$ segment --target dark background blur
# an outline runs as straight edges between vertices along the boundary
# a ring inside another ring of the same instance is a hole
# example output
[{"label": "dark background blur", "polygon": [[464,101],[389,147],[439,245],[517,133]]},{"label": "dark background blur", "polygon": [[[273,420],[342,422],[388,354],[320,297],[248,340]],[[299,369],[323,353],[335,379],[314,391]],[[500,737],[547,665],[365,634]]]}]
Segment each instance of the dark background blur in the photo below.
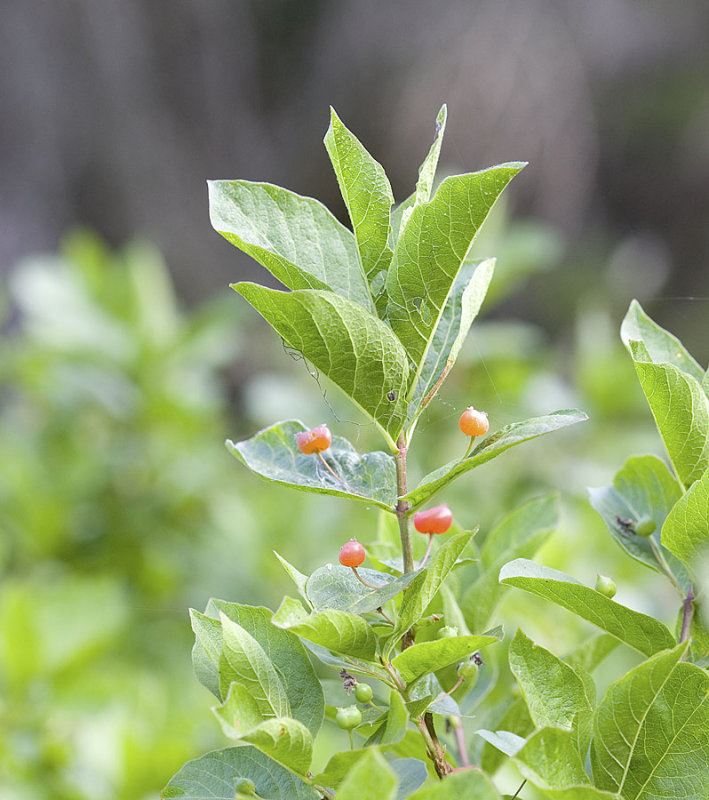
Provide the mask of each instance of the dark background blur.
[{"label": "dark background blur", "polygon": [[[209,229],[204,179],[237,177],[274,182],[316,197],[337,210],[343,209],[321,140],[327,125],[329,103],[386,167],[398,200],[408,195],[433,133],[433,120],[442,101],[449,104],[449,124],[442,165],[448,172],[478,169],[503,160],[531,161],[512,191],[517,212],[550,221],[563,232],[570,251],[582,247],[601,258],[622,240],[653,275],[660,271],[666,298],[709,295],[709,48],[709,4],[700,0],[671,4],[649,0],[495,0],[432,2],[413,0],[215,0],[211,2],[119,0],[4,0],[0,18],[0,88],[2,93],[0,263],[6,272],[21,255],[55,247],[63,231],[78,223],[91,226],[116,246],[141,233],[163,249],[185,299],[203,299],[254,268]],[[659,316],[679,333],[706,314],[706,303],[679,301],[664,306]],[[542,297],[525,314],[550,316]],[[594,273],[593,259],[575,259],[576,268]],[[657,288],[657,281],[634,292]]]}]

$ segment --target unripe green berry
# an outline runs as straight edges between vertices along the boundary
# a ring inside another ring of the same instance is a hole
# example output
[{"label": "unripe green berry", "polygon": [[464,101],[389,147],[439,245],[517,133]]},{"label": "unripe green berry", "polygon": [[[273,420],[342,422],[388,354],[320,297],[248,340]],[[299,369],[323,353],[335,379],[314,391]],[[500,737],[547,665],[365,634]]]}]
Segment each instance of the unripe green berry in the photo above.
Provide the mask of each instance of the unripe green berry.
[{"label": "unripe green berry", "polygon": [[606,597],[611,598],[616,594],[616,586],[614,582],[610,577],[598,574],[595,586],[595,590]]},{"label": "unripe green berry", "polygon": [[457,628],[450,626],[443,626],[437,633],[437,639],[441,640],[443,639],[456,637],[458,634]]},{"label": "unripe green berry", "polygon": [[358,702],[365,704],[369,703],[371,700],[373,695],[373,691],[371,687],[367,684],[361,683],[357,683],[355,690],[355,697]]},{"label": "unripe green berry", "polygon": [[345,730],[351,730],[361,723],[362,719],[362,714],[355,704],[351,706],[337,709],[336,716],[336,722],[339,727]]},{"label": "unripe green berry", "polygon": [[647,537],[651,535],[656,529],[656,523],[649,515],[645,515],[636,523],[634,529],[636,534],[640,536]]},{"label": "unripe green berry", "polygon": [[479,667],[472,661],[468,660],[460,663],[457,668],[458,675],[466,681],[477,677]]},{"label": "unripe green berry", "polygon": [[247,778],[241,778],[236,782],[235,791],[236,797],[243,796],[256,796],[256,788],[254,782]]}]

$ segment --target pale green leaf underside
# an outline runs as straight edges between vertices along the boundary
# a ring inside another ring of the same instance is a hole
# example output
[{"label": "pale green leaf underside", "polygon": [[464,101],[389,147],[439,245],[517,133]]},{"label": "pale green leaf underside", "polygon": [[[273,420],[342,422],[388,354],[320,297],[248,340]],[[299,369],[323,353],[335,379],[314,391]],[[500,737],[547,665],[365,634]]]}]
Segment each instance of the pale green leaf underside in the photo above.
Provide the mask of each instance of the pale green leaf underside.
[{"label": "pale green leaf underside", "polygon": [[301,641],[293,634],[275,627],[271,622],[272,611],[266,608],[250,606],[211,599],[204,614],[191,610],[192,623],[197,639],[194,650],[202,653],[201,662],[208,674],[200,677],[201,682],[215,694],[220,701],[226,698],[227,693],[221,694],[219,684],[219,664],[223,647],[222,627],[219,620],[221,611],[252,636],[275,667],[286,693],[290,707],[290,716],[302,722],[315,737],[322,722],[324,710],[324,701],[321,686]]},{"label": "pale green leaf underside", "polygon": [[501,796],[487,776],[476,769],[451,775],[436,785],[422,788],[410,796],[409,800],[461,800],[465,799],[476,800],[501,800]]},{"label": "pale green leaf underside", "polygon": [[160,796],[166,800],[176,798],[183,800],[234,800],[236,781],[242,778],[253,781],[258,796],[275,800],[319,800],[321,795],[297,776],[251,745],[214,751],[186,763],[169,782]]},{"label": "pale green leaf underside", "polygon": [[678,338],[655,323],[645,312],[637,300],[633,300],[621,326],[621,338],[627,347],[630,341],[642,341],[653,363],[667,363],[675,366],[701,383],[704,377],[704,371],[686,349]]},{"label": "pale green leaf underside", "polygon": [[235,181],[209,181],[210,215],[212,226],[230,242],[259,262],[289,289],[329,289],[373,311],[373,305],[365,276],[359,261],[354,236],[318,201],[270,184]]},{"label": "pale green leaf underside", "polygon": [[662,528],[661,536],[663,544],[692,571],[697,574],[700,560],[709,554],[709,469],[688,490],[678,501],[669,514]]},{"label": "pale green leaf underside", "polygon": [[383,289],[385,276],[393,254],[388,245],[390,229],[390,210],[394,200],[389,182],[383,168],[367,151],[355,136],[344,126],[332,108],[331,121],[324,140],[325,146],[333,166],[343,198],[349,214],[362,268],[371,287]]},{"label": "pale green leaf underside", "polygon": [[233,286],[273,327],[289,346],[297,350],[319,370],[338,386],[374,420],[388,435],[392,445],[404,425],[406,414],[406,394],[409,378],[408,360],[401,344],[388,326],[357,304],[330,292],[310,291],[279,292],[251,283],[240,283]]},{"label": "pale green leaf underside", "polygon": [[360,455],[347,439],[335,436],[329,449],[321,454],[340,481],[333,477],[316,455],[306,455],[300,452],[297,446],[297,434],[308,429],[303,423],[297,420],[288,420],[276,424],[258,433],[249,439],[236,443],[226,440],[227,449],[253,472],[265,479],[303,491],[347,497],[392,511],[396,503],[396,471],[393,457],[380,451]]},{"label": "pale green leaf underside", "polygon": [[236,739],[252,730],[264,721],[264,717],[261,712],[258,704],[249,688],[240,683],[232,682],[226,699],[221,705],[212,707],[212,711],[219,722],[222,729],[226,736]]},{"label": "pale green leaf underside", "polygon": [[394,577],[388,574],[365,568],[358,568],[359,575],[368,583],[379,588],[375,589],[364,586],[354,575],[350,568],[337,564],[322,567],[315,571],[307,581],[306,590],[308,598],[316,610],[335,609],[349,611],[354,614],[360,614],[372,611],[382,606],[401,592],[415,579],[419,572],[417,571]]},{"label": "pale green leaf underside", "polygon": [[465,635],[438,640],[428,641],[412,645],[395,657],[392,661],[393,666],[397,669],[404,682],[408,684],[413,682],[425,674],[436,671],[466,658],[482,648],[499,640],[497,637],[485,635]]},{"label": "pale green leaf underside", "polygon": [[410,629],[423,615],[427,606],[435,596],[444,580],[454,565],[456,561],[474,534],[474,531],[466,531],[452,537],[438,550],[427,568],[420,572],[405,592],[399,612],[399,618],[394,632],[392,636],[392,645],[406,631]]},{"label": "pale green leaf underside", "polygon": [[680,479],[687,488],[709,468],[709,399],[698,381],[672,364],[656,364],[652,362],[646,349],[642,343],[630,341],[629,346],[639,380],[672,463]]},{"label": "pale green leaf underside", "polygon": [[[654,455],[630,457],[614,478],[613,487],[589,488],[590,503],[603,519],[616,542],[631,556],[647,566],[662,574],[663,570],[654,553],[650,540],[660,549],[660,532],[667,516],[682,494],[682,489],[663,461]],[[688,577],[685,569],[670,552],[664,549],[663,556],[683,587],[688,589]],[[657,525],[652,537],[639,536],[634,533],[632,526],[638,523],[644,517],[650,517]]]},{"label": "pale green leaf underside", "polygon": [[432,200],[416,206],[398,238],[386,283],[388,302],[386,312],[387,320],[403,344],[417,368],[424,358],[442,311],[476,234],[499,195],[512,178],[523,168],[524,164],[511,162],[476,173],[449,177],[442,182]]},{"label": "pale green leaf underside", "polygon": [[292,632],[314,643],[337,653],[370,661],[374,660],[376,653],[376,637],[372,629],[363,618],[347,611],[329,609],[309,614],[303,608],[300,602],[286,596],[272,618],[273,625]]},{"label": "pale green leaf underside", "polygon": [[519,588],[552,601],[609,633],[644,654],[649,655],[666,648],[674,646],[675,641],[670,632],[664,625],[652,617],[639,613],[619,604],[561,572],[541,566],[525,559],[518,559],[502,567],[499,577],[501,583]]},{"label": "pale green leaf underside", "polygon": [[495,259],[488,259],[481,262],[466,262],[460,270],[433,334],[432,343],[426,354],[417,379],[409,408],[409,422],[413,421],[421,411],[421,405],[424,400],[428,403],[433,395],[438,390],[441,380],[454,364],[470,328],[481,307],[494,272]]},{"label": "pale green leaf underside", "polygon": [[576,671],[544,648],[535,644],[519,630],[509,648],[509,665],[521,689],[533,721],[538,728],[555,727],[570,731],[580,756],[584,757],[590,741],[592,714],[596,696],[590,696],[583,681]]},{"label": "pale green leaf underside", "polygon": [[420,506],[448,484],[464,473],[493,459],[509,448],[526,441],[588,419],[586,414],[577,410],[561,410],[548,415],[530,419],[508,425],[486,438],[476,446],[468,457],[451,462],[424,477],[417,487],[404,497],[414,508]]},{"label": "pale green leaf underside", "polygon": [[223,644],[219,665],[221,694],[227,696],[231,682],[236,682],[243,685],[251,694],[262,717],[266,718],[290,716],[290,708],[285,689],[273,664],[257,640],[239,625],[221,613],[220,618],[222,624]]},{"label": "pale green leaf underside", "polygon": [[639,665],[610,687],[596,714],[591,759],[595,782],[600,788],[616,791],[627,800],[664,800],[671,797],[686,800],[705,800],[709,795],[709,676],[698,667],[679,661],[687,646],[683,644],[670,651],[660,653]]}]

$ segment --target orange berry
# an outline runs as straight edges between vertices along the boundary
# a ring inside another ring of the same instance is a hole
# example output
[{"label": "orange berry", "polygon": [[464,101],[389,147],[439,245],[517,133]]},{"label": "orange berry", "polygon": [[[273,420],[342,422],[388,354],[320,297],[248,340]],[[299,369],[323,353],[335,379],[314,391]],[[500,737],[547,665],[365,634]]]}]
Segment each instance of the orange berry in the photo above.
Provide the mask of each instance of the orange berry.
[{"label": "orange berry", "polygon": [[461,431],[468,436],[478,436],[486,434],[489,429],[489,423],[487,413],[475,409],[471,406],[466,409],[462,414],[459,420],[459,426]]},{"label": "orange berry", "polygon": [[447,532],[451,527],[453,516],[450,508],[446,505],[440,505],[424,511],[414,513],[414,527],[418,532],[428,534],[439,534]]},{"label": "orange berry", "polygon": [[365,548],[354,538],[342,546],[339,556],[339,560],[342,565],[348,567],[358,567],[364,562],[366,555]]},{"label": "orange berry", "polygon": [[330,447],[332,440],[332,435],[327,426],[323,424],[305,432],[297,433],[296,438],[298,449],[305,454],[310,454],[319,453],[326,450]]}]

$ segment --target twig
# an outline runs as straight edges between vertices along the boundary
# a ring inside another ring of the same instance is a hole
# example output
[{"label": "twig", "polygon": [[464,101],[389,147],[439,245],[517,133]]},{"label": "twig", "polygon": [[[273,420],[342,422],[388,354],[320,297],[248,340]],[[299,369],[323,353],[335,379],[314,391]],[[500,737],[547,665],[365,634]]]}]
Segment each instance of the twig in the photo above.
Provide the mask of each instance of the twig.
[{"label": "twig", "polygon": [[694,609],[694,604],[695,596],[693,590],[693,586],[690,584],[687,594],[683,602],[683,606],[682,621],[680,635],[680,642],[685,642],[689,637],[690,627]]},{"label": "twig", "polygon": [[522,783],[512,797],[511,800],[515,800],[526,783],[526,779],[524,779]]}]

